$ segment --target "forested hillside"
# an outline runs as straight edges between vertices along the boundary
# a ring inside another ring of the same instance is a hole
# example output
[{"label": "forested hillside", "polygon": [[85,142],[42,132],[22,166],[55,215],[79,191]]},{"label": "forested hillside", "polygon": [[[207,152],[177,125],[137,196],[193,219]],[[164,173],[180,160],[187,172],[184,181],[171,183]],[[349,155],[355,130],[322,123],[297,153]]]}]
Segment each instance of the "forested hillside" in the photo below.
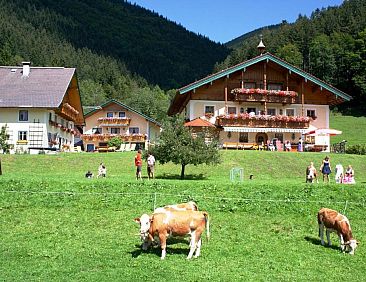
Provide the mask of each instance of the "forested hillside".
[{"label": "forested hillside", "polygon": [[[314,11],[310,17],[300,15],[295,23],[291,24],[284,22],[277,28],[265,28],[260,31],[263,35],[263,39],[268,51],[276,55],[314,75],[330,83],[354,97],[352,101],[339,107],[344,112],[361,115],[366,115],[366,0],[347,0],[339,7],[332,7]],[[258,54],[256,48],[259,41],[259,34],[255,33],[251,36],[243,36],[243,40],[240,44],[237,39],[230,42],[237,46],[225,61],[215,66],[217,70],[239,63]]]},{"label": "forested hillside", "polygon": [[163,120],[169,101],[168,95],[163,90],[179,87],[211,72],[215,63],[224,59],[228,54],[228,49],[222,45],[215,43],[204,37],[193,33],[155,13],[121,0],[65,0],[61,1],[47,0],[0,0],[0,65],[18,65],[23,60],[30,60],[33,66],[55,66],[76,67],[84,105],[98,105],[110,98],[115,98],[156,119]]}]

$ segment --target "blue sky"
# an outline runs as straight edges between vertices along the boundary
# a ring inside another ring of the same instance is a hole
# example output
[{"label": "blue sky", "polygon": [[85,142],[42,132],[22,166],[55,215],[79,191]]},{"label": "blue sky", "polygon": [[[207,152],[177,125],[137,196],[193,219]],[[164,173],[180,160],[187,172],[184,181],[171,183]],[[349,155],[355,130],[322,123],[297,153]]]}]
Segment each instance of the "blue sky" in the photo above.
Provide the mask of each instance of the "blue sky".
[{"label": "blue sky", "polygon": [[130,2],[154,11],[162,15],[175,22],[179,23],[189,30],[206,36],[215,41],[224,43],[253,30],[265,26],[279,23],[285,20],[291,23],[297,19],[299,14],[310,16],[311,12],[318,8],[333,6],[339,6],[344,0],[259,0],[255,1],[245,0],[130,0]]}]

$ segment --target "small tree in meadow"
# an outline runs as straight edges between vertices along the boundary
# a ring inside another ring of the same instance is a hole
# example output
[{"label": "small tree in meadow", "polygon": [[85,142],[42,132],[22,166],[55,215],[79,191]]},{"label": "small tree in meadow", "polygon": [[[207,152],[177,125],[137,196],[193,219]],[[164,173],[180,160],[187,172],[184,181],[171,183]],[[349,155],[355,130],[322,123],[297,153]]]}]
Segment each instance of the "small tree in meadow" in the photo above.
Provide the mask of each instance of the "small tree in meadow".
[{"label": "small tree in meadow", "polygon": [[5,126],[2,126],[0,132],[0,150],[2,149],[4,154],[9,152],[11,146],[12,145],[8,144],[9,136],[6,131],[7,126],[5,123]]},{"label": "small tree in meadow", "polygon": [[219,152],[217,147],[217,143],[214,141],[208,144],[206,144],[203,136],[192,137],[191,131],[185,127],[181,118],[172,118],[163,126],[163,130],[160,136],[158,144],[151,150],[157,160],[162,164],[170,162],[181,165],[181,179],[184,179],[185,173],[185,166],[191,164],[196,165],[205,163],[206,164],[216,164],[220,162]]}]

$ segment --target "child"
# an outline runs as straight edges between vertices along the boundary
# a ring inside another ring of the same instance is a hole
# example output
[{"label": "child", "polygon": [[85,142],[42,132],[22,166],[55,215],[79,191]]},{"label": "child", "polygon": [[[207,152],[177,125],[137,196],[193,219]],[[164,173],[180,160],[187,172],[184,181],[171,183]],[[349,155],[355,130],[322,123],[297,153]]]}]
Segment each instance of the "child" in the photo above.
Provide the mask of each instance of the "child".
[{"label": "child", "polygon": [[102,177],[106,177],[106,174],[107,170],[104,164],[102,163],[100,163],[100,165],[98,169],[98,173],[97,178]]}]

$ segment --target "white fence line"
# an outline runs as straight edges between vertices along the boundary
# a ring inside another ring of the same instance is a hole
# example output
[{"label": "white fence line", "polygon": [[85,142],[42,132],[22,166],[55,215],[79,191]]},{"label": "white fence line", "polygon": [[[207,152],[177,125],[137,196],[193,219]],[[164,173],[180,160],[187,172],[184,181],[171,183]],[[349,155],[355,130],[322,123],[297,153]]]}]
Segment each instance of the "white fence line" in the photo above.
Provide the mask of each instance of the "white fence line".
[{"label": "white fence line", "polygon": [[322,200],[304,200],[282,199],[263,199],[249,198],[227,197],[222,197],[201,195],[179,194],[165,193],[151,192],[147,193],[137,192],[82,192],[60,191],[35,191],[23,190],[21,191],[13,190],[0,191],[0,192],[4,193],[33,194],[66,195],[98,195],[96,196],[105,195],[121,196],[138,195],[147,195],[153,197],[153,205],[154,209],[156,208],[157,196],[171,196],[185,198],[185,197],[194,198],[212,199],[223,200],[255,202],[263,202],[286,203],[324,203],[341,204],[345,204],[344,212],[346,211],[348,204],[365,205],[366,202],[354,202],[346,200],[342,201]]}]

